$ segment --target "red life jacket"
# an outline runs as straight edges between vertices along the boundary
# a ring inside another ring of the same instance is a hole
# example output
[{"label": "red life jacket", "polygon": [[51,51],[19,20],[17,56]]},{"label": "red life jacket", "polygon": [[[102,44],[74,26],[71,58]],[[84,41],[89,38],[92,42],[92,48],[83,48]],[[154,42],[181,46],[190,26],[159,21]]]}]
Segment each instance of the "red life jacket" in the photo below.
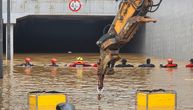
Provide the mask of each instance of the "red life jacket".
[{"label": "red life jacket", "polygon": [[70,64],[69,67],[76,67],[76,64],[72,63],[74,64]]},{"label": "red life jacket", "polygon": [[177,67],[177,64],[167,64],[166,67]]},{"label": "red life jacket", "polygon": [[74,62],[74,64],[79,65],[84,65],[86,63],[78,61],[76,62]]},{"label": "red life jacket", "polygon": [[189,64],[187,65],[185,66],[187,67],[193,67],[193,64]]},{"label": "red life jacket", "polygon": [[93,64],[92,67],[98,67],[98,64]]},{"label": "red life jacket", "polygon": [[87,62],[82,62],[78,61],[76,62],[75,62],[69,65],[69,67],[76,67],[78,65],[82,65],[84,67],[90,67],[92,65],[85,63]]}]

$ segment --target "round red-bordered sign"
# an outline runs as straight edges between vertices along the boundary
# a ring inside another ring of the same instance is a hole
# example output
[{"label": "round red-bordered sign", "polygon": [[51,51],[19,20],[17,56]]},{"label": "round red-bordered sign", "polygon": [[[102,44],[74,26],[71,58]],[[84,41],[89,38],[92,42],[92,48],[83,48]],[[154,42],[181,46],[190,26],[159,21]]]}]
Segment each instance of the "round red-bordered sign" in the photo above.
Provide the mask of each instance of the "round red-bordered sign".
[{"label": "round red-bordered sign", "polygon": [[69,8],[71,11],[78,12],[81,8],[82,6],[80,0],[71,0],[69,4]]}]

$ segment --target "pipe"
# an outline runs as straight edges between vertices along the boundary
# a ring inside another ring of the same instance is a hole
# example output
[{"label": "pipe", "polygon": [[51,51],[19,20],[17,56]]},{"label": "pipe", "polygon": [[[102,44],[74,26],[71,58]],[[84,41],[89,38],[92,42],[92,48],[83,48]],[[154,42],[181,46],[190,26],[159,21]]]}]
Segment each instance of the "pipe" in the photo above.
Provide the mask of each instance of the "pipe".
[{"label": "pipe", "polygon": [[2,11],[3,13],[2,8],[2,0],[0,0],[0,78],[3,78],[3,16]]},{"label": "pipe", "polygon": [[11,36],[11,20],[10,22],[11,19],[10,12],[11,14],[10,9],[10,0],[7,0],[7,30],[6,45],[6,60],[12,60],[12,52],[11,51],[13,47],[11,45],[11,39],[12,41]]}]

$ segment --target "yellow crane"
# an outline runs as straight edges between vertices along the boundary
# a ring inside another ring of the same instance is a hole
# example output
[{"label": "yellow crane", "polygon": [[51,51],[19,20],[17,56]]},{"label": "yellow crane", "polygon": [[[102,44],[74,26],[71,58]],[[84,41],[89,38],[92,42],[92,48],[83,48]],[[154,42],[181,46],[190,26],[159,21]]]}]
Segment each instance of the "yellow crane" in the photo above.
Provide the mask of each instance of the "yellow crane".
[{"label": "yellow crane", "polygon": [[130,41],[133,37],[140,25],[140,24],[150,22],[156,22],[156,20],[151,18],[145,15],[149,12],[155,12],[159,7],[162,1],[162,0],[157,1],[157,3],[153,3],[157,0],[122,0],[122,2],[120,3],[118,12],[114,19],[113,23],[111,24],[109,29],[107,33],[103,33],[105,34],[97,41],[97,44],[100,48],[100,55],[97,76],[98,74],[98,91],[102,91],[103,87],[103,82],[106,74],[110,74],[114,73],[114,72],[113,68],[115,63],[120,59],[119,55],[119,51],[121,47]]}]

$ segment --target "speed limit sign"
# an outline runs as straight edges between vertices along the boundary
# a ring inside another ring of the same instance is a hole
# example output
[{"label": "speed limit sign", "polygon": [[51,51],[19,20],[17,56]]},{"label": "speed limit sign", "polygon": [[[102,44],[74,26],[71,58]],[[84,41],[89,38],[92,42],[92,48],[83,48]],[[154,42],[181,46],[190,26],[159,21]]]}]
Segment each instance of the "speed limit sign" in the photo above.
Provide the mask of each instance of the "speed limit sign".
[{"label": "speed limit sign", "polygon": [[69,8],[71,11],[78,12],[81,8],[81,4],[80,0],[71,0],[69,4]]}]

